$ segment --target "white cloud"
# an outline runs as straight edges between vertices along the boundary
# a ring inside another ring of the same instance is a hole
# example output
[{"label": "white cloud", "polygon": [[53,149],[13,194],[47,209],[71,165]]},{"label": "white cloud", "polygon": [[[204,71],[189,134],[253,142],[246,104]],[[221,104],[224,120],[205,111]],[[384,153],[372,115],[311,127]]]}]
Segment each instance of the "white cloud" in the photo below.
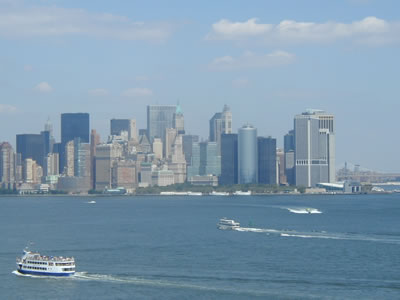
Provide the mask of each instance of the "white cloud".
[{"label": "white cloud", "polygon": [[55,6],[30,7],[25,5],[20,5],[6,6],[0,4],[0,36],[10,37],[11,38],[22,37],[71,36],[75,35],[124,40],[139,40],[162,41],[168,38],[172,30],[172,25],[165,23],[153,24],[141,22],[136,22],[126,17],[122,16],[105,13],[92,13],[83,9],[63,8]]},{"label": "white cloud", "polygon": [[48,93],[52,91],[53,89],[50,85],[50,84],[46,82],[42,82],[37,85],[36,85],[34,89],[39,92],[46,93]]},{"label": "white cloud", "polygon": [[327,23],[299,22],[291,20],[284,20],[277,24],[266,24],[256,23],[257,19],[250,19],[244,22],[234,22],[224,19],[212,25],[212,31],[207,35],[206,39],[229,40],[240,40],[252,38],[258,38],[269,44],[292,44],[313,42],[318,43],[332,42],[345,39],[350,39],[356,42],[367,43],[383,43],[395,40],[400,40],[398,37],[400,33],[400,22],[390,22],[372,16],[350,23],[326,22]]},{"label": "white cloud", "polygon": [[238,69],[259,68],[266,68],[289,64],[293,62],[295,58],[295,55],[284,51],[277,51],[270,53],[260,55],[247,51],[242,56],[235,58],[231,56],[225,56],[214,59],[212,63],[208,66],[211,70],[224,71],[234,70]]},{"label": "white cloud", "polygon": [[95,89],[92,89],[88,91],[88,94],[92,96],[96,96],[101,97],[109,95],[109,93],[107,89],[99,88]]},{"label": "white cloud", "polygon": [[16,107],[12,105],[4,104],[0,104],[0,113],[11,113],[16,111]]},{"label": "white cloud", "polygon": [[147,88],[131,88],[124,91],[123,91],[121,95],[125,97],[135,98],[144,97],[148,97],[153,95],[153,91]]}]

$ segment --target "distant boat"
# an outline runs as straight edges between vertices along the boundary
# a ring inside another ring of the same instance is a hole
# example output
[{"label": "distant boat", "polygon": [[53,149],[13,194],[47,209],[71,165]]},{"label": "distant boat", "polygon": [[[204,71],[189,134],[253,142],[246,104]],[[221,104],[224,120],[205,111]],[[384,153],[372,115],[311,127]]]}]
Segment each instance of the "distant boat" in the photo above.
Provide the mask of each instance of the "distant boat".
[{"label": "distant boat", "polygon": [[210,193],[210,195],[217,196],[229,196],[229,193],[227,192],[220,192],[212,191],[214,192]]},{"label": "distant boat", "polygon": [[190,190],[187,194],[187,195],[192,196],[202,196],[203,195],[202,192],[190,192]]},{"label": "distant boat", "polygon": [[91,201],[86,202],[89,204],[95,204],[97,202],[93,200]]},{"label": "distant boat", "polygon": [[227,219],[226,217],[222,218],[221,218],[217,224],[218,229],[225,230],[233,230],[240,227],[240,223],[235,221],[231,219]]},{"label": "distant boat", "polygon": [[242,191],[236,191],[232,194],[234,195],[245,196],[250,196],[252,194],[251,191],[244,192]]},{"label": "distant boat", "polygon": [[65,257],[43,256],[38,253],[32,252],[25,249],[22,257],[17,259],[17,271],[22,274],[38,275],[51,276],[71,276],[75,274],[75,261],[73,257]]}]

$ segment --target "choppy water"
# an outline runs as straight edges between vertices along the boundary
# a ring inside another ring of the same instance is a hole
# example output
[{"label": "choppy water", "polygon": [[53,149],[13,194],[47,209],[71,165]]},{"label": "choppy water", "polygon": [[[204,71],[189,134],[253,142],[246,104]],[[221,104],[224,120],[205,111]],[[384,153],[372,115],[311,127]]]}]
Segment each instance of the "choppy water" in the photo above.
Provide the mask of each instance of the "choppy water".
[{"label": "choppy water", "polygon": [[[190,298],[213,299],[249,299],[253,298],[276,299],[400,299],[400,194],[393,195],[323,196],[293,196],[193,197],[187,196],[167,197],[4,197],[0,198],[0,299],[185,299]],[[48,255],[75,256],[78,274],[71,278],[58,278],[18,275],[15,271],[15,261],[29,241],[34,241],[34,249]],[[221,217],[231,218],[241,223],[241,227],[234,230],[218,230],[215,225]]]}]

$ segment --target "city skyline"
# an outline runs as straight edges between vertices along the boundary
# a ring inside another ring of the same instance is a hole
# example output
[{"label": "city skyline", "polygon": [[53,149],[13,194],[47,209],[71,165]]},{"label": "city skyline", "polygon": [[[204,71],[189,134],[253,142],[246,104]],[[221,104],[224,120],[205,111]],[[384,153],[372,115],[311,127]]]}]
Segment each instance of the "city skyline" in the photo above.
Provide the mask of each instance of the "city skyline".
[{"label": "city skyline", "polygon": [[[283,137],[293,126],[293,116],[308,108],[322,109],[335,115],[337,120],[336,161],[338,166],[347,161],[372,170],[399,172],[400,159],[396,152],[400,142],[387,137],[396,127],[397,112],[400,108],[396,78],[400,63],[397,55],[399,43],[399,3],[395,1],[357,0],[324,1],[253,1],[251,6],[239,1],[220,1],[216,3],[189,3],[178,1],[168,4],[161,1],[137,2],[122,2],[112,5],[106,1],[97,1],[95,5],[78,1],[53,0],[45,1],[26,0],[22,1],[0,1],[0,16],[5,22],[0,25],[0,44],[2,48],[0,83],[3,98],[0,102],[0,126],[8,129],[1,132],[0,141],[10,141],[15,149],[15,135],[22,133],[37,133],[43,130],[43,124],[49,116],[54,126],[54,135],[59,141],[60,127],[59,117],[61,112],[87,112],[91,114],[91,124],[104,138],[109,132],[109,119],[137,119],[137,128],[146,128],[146,106],[150,104],[169,105],[180,102],[185,115],[186,133],[197,134],[205,138],[209,135],[207,123],[214,113],[220,111],[224,104],[229,105],[235,118],[232,127],[234,132],[248,121],[257,128],[260,135],[276,137],[278,148],[283,146]],[[16,22],[20,17],[25,23]]]}]

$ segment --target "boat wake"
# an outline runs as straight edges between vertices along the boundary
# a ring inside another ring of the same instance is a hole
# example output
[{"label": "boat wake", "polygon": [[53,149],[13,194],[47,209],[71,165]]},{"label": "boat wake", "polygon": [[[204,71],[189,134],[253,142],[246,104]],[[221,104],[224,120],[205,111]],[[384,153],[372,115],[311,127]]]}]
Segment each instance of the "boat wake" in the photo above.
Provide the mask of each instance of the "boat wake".
[{"label": "boat wake", "polygon": [[304,207],[300,207],[292,208],[287,207],[284,209],[286,209],[292,213],[299,214],[320,214],[323,213],[319,210],[315,208]]},{"label": "boat wake", "polygon": [[400,245],[400,237],[389,236],[385,235],[368,235],[352,233],[331,233],[324,231],[312,231],[308,232],[304,231],[286,230],[268,229],[258,228],[249,228],[240,227],[232,229],[241,232],[245,232],[264,233],[268,235],[274,235],[282,237],[306,238],[311,239],[328,239],[341,240],[358,241],[362,241],[384,243],[395,244]]}]

